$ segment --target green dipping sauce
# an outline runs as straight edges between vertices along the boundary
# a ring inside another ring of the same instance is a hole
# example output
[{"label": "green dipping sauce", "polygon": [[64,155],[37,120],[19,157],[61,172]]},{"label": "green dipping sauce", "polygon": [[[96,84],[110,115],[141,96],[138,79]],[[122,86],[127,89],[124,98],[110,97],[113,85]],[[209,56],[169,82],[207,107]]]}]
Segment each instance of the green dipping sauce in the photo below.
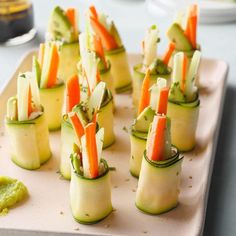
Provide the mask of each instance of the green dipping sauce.
[{"label": "green dipping sauce", "polygon": [[8,212],[8,208],[12,207],[14,205],[22,200],[28,195],[28,191],[26,187],[23,183],[16,179],[14,179],[4,176],[0,176],[0,215],[4,215]]}]

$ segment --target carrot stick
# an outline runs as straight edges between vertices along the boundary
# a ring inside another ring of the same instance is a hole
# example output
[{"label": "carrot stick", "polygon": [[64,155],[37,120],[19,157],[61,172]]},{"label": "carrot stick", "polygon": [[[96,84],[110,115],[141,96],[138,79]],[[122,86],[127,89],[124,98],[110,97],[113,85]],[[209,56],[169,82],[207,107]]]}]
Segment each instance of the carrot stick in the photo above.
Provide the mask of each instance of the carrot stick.
[{"label": "carrot stick", "polygon": [[86,145],[88,157],[90,174],[92,178],[96,178],[98,175],[98,158],[96,140],[96,136],[95,138],[96,132],[96,124],[94,123],[89,123],[85,128]]},{"label": "carrot stick", "polygon": [[31,88],[29,85],[28,98],[28,118],[33,111],[32,102],[31,104],[32,99],[32,95]]},{"label": "carrot stick", "polygon": [[92,122],[96,124],[97,120],[97,111],[95,111],[93,115],[93,117]]},{"label": "carrot stick", "polygon": [[166,120],[166,116],[155,116],[152,125],[151,133],[150,135],[150,139],[148,143],[147,152],[147,156],[150,160],[157,161],[163,160],[163,154],[165,142],[165,136]]},{"label": "carrot stick", "polygon": [[187,74],[187,68],[188,60],[186,55],[184,54],[183,53],[183,57],[182,72],[182,78],[181,85],[181,89],[184,93],[185,89],[185,86]]},{"label": "carrot stick", "polygon": [[89,11],[90,17],[94,18],[95,19],[99,18],[98,17],[98,15],[96,9],[94,5],[93,5],[89,7]]},{"label": "carrot stick", "polygon": [[150,94],[149,90],[150,84],[150,69],[148,69],[146,73],[145,77],[142,84],[141,96],[139,104],[138,113],[139,114],[149,105],[150,99]]},{"label": "carrot stick", "polygon": [[167,111],[168,98],[169,88],[165,87],[166,88],[162,88],[160,92],[159,100],[158,104],[157,111],[158,114],[162,114],[166,115]]},{"label": "carrot stick", "polygon": [[66,15],[68,18],[74,30],[75,34],[77,33],[76,18],[76,12],[75,8],[68,8],[66,11]]},{"label": "carrot stick", "polygon": [[190,40],[192,44],[193,48],[197,48],[197,13],[193,13],[190,19],[190,32],[191,32],[190,36]]},{"label": "carrot stick", "polygon": [[95,32],[101,39],[103,46],[107,51],[118,48],[118,46],[114,38],[113,37],[101,23],[96,19],[90,17],[90,21],[93,28]]},{"label": "carrot stick", "polygon": [[171,42],[169,45],[167,50],[163,57],[163,60],[164,64],[168,65],[170,59],[172,54],[175,49],[175,44]]},{"label": "carrot stick", "polygon": [[79,77],[77,75],[73,75],[68,81],[67,79],[66,94],[66,111],[67,113],[71,112],[73,107],[77,104],[79,104],[80,100],[80,92]]},{"label": "carrot stick", "polygon": [[39,49],[38,55],[38,59],[41,69],[42,69],[44,58],[44,56],[45,44],[41,43]]},{"label": "carrot stick", "polygon": [[53,43],[51,46],[52,48],[51,47],[52,52],[52,56],[51,58],[49,71],[48,78],[47,86],[48,88],[53,87],[56,83],[57,78],[57,74],[59,62],[59,56],[56,44]]},{"label": "carrot stick", "polygon": [[71,112],[68,114],[72,124],[74,130],[78,141],[80,143],[81,138],[84,134],[84,128],[77,114],[73,112]]},{"label": "carrot stick", "polygon": [[107,67],[107,64],[105,59],[105,55],[102,45],[101,39],[100,37],[95,35],[93,38],[95,50],[96,54],[100,57],[106,67]]}]

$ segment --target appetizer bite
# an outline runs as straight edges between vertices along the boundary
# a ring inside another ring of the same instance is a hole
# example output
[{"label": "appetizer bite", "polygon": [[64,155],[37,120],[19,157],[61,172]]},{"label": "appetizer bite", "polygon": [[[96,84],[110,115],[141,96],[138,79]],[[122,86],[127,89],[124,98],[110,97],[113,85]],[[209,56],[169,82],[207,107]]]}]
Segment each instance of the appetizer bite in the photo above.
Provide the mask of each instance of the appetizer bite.
[{"label": "appetizer bite", "polygon": [[38,60],[34,57],[33,64],[33,70],[35,75],[36,75],[39,88],[40,96],[41,101],[45,111],[45,114],[48,125],[49,130],[52,131],[60,129],[61,125],[61,119],[62,109],[64,97],[64,82],[58,77],[58,73],[59,57],[57,46],[55,43],[46,43],[40,45]]},{"label": "appetizer bite", "polygon": [[98,14],[94,6],[91,6],[89,9],[90,23],[92,28],[97,36],[101,37],[102,44],[105,50],[106,59],[107,58],[111,65],[111,73],[114,80],[114,86],[117,93],[121,93],[131,89],[132,85],[132,81],[126,51],[123,45],[120,37],[114,22],[110,19],[105,14],[101,13]]},{"label": "appetizer bite", "polygon": [[[81,92],[81,104],[77,108],[86,116],[89,123],[92,120],[95,113],[97,113],[97,121],[100,127],[102,127],[105,129],[104,140],[104,148],[105,148],[113,144],[115,140],[115,137],[113,127],[113,97],[111,91],[107,87],[105,82],[101,81],[99,72],[98,67],[99,60],[97,60],[95,52],[90,52],[86,50],[86,46],[84,47],[81,46],[81,66],[83,72],[81,84],[82,89]],[[85,45],[86,39],[86,35],[82,33],[79,37],[80,39],[81,45]]]},{"label": "appetizer bite", "polygon": [[45,118],[44,109],[40,102],[39,92],[38,87],[37,80],[37,76],[33,70],[33,73],[28,72],[19,74],[17,81],[17,96],[9,98],[7,104],[7,113],[5,121],[6,128],[11,146],[11,153],[12,161],[19,166],[25,169],[33,170],[38,168],[47,161],[48,161],[51,156],[51,152],[49,144],[49,134],[46,120]]},{"label": "appetizer bite", "polygon": [[71,114],[73,107],[74,107],[80,103],[80,89],[79,78],[76,74],[66,81],[66,114],[63,115],[61,129],[61,149],[60,168],[60,172],[61,174],[64,178],[69,180],[71,177],[71,165],[70,156],[73,150],[74,143],[76,143],[80,148],[80,143],[77,143],[76,140],[73,129],[73,121],[71,124],[71,120],[78,123],[79,121],[76,114],[74,114],[70,118],[69,114]]},{"label": "appetizer bite", "polygon": [[171,146],[170,131],[170,120],[164,115],[155,115],[149,131],[146,150],[145,150],[141,168],[136,196],[136,204],[137,208],[146,213],[153,214],[160,214],[170,210],[176,207],[178,203],[179,187],[181,168],[183,158],[179,156],[179,152],[175,147]]},{"label": "appetizer bite", "polygon": [[133,103],[136,109],[138,106],[141,93],[141,89],[144,77],[146,72],[149,67],[150,71],[150,87],[155,83],[158,77],[165,78],[170,85],[170,79],[172,70],[168,65],[173,51],[174,51],[175,46],[171,43],[168,47],[166,52],[162,58],[157,58],[157,45],[159,41],[157,25],[153,25],[148,29],[146,33],[145,38],[142,42],[143,58],[143,62],[138,64],[134,66],[133,71]]},{"label": "appetizer bite", "polygon": [[96,122],[91,122],[85,126],[82,137],[80,128],[74,127],[75,135],[79,134],[78,140],[79,139],[81,143],[81,152],[79,148],[75,148],[75,152],[71,156],[72,172],[70,186],[70,203],[73,216],[78,223],[87,224],[92,224],[102,220],[112,212],[111,194],[111,190],[109,172],[109,168],[106,161],[102,157],[102,152],[104,129],[102,128],[96,132]]},{"label": "appetizer bite", "polygon": [[77,73],[77,63],[79,59],[79,46],[78,37],[79,33],[78,26],[78,19],[77,12],[75,8],[69,8],[66,10],[64,10],[57,5],[53,10],[50,17],[48,27],[48,31],[46,35],[46,40],[56,42],[59,48],[59,57],[60,59],[58,71],[58,77],[64,81],[65,81],[72,76]]},{"label": "appetizer bite", "polygon": [[140,101],[139,105],[138,116],[134,121],[131,127],[130,132],[131,151],[130,162],[130,173],[135,177],[139,177],[140,170],[144,152],[145,151],[147,138],[150,124],[151,124],[156,113],[159,114],[164,114],[166,115],[168,99],[168,90],[166,80],[163,78],[158,78],[157,83],[152,86],[151,89],[149,88],[150,80],[150,71],[148,68],[146,75],[144,79],[142,88]]},{"label": "appetizer bite", "polygon": [[197,33],[198,13],[198,6],[194,3],[188,10],[187,16],[183,23],[183,18],[181,15],[177,20],[177,21],[172,24],[168,30],[167,33],[169,40],[175,44],[175,50],[174,54],[180,51],[184,52],[186,56],[190,59],[191,59],[195,51],[200,49],[200,47],[197,43]]},{"label": "appetizer bite", "polygon": [[174,57],[173,78],[170,90],[169,96],[168,109],[167,116],[171,118],[172,123],[171,128],[172,144],[176,146],[180,151],[188,151],[192,150],[195,146],[196,142],[195,134],[198,120],[199,110],[199,106],[200,102],[198,94],[198,89],[195,84],[196,77],[200,61],[201,53],[196,50],[190,63],[186,55],[182,52],[177,53]]}]

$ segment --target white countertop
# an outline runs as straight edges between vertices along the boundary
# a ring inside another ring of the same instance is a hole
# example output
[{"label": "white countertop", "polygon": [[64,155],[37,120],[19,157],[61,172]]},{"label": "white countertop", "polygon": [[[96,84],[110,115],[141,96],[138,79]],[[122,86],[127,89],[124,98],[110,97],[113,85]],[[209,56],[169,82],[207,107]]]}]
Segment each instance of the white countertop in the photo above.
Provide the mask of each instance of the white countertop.
[{"label": "white countertop", "polygon": [[[236,206],[235,202],[236,196],[236,144],[236,67],[236,24],[229,24],[225,25],[200,25],[198,39],[201,45],[203,56],[213,58],[225,60],[229,63],[230,67],[225,103],[224,113],[221,128],[211,186],[208,205],[204,235],[236,235],[236,226],[235,222],[236,214]],[[171,18],[154,17],[149,14],[146,8],[145,2],[141,0],[96,0],[92,1],[88,0],[66,0],[68,1],[58,0],[51,1],[42,0],[38,1],[34,1],[35,19],[35,23],[38,34],[34,40],[24,45],[12,47],[4,47],[0,46],[0,87],[8,80],[15,69],[20,58],[29,50],[36,47],[43,40],[48,18],[51,10],[56,4],[67,7],[69,6],[78,7],[82,19],[85,10],[92,2],[100,10],[106,12],[113,17],[120,32],[127,51],[132,52],[140,52],[140,42],[143,37],[146,28],[153,24],[158,24],[160,30],[161,40],[159,48],[159,54],[163,52],[167,44],[165,32],[172,20]]]}]

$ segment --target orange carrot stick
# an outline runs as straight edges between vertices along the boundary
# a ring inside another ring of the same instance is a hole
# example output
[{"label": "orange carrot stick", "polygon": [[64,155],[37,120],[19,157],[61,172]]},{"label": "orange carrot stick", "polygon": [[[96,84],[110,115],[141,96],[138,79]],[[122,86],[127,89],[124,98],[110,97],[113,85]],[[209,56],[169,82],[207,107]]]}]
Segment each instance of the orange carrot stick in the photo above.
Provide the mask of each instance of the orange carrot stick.
[{"label": "orange carrot stick", "polygon": [[172,41],[169,45],[167,50],[163,57],[163,60],[164,64],[168,65],[170,59],[172,54],[175,49],[175,45]]},{"label": "orange carrot stick", "polygon": [[38,56],[38,60],[41,68],[42,68],[44,59],[44,55],[45,45],[44,43],[41,43],[39,49]]},{"label": "orange carrot stick", "polygon": [[92,122],[96,124],[97,120],[97,111],[95,111],[93,115]]},{"label": "orange carrot stick", "polygon": [[55,43],[54,43],[51,45],[52,49],[52,58],[51,58],[49,71],[48,78],[47,86],[48,88],[53,87],[56,83],[57,78],[57,74],[59,62],[59,56],[57,47]]},{"label": "orange carrot stick", "polygon": [[155,116],[153,121],[152,126],[150,137],[150,139],[148,143],[147,152],[147,156],[150,160],[157,161],[163,160],[163,154],[165,142],[165,138],[166,120],[166,116]]},{"label": "orange carrot stick", "polygon": [[68,114],[72,124],[74,130],[76,135],[76,137],[79,143],[80,143],[81,138],[84,134],[84,128],[77,114],[73,112],[71,112]]},{"label": "orange carrot stick", "polygon": [[141,96],[139,104],[138,113],[139,114],[149,105],[150,99],[150,94],[149,90],[150,84],[150,69],[147,69],[147,71],[144,79],[142,85]]},{"label": "orange carrot stick", "polygon": [[71,112],[73,107],[78,104],[79,104],[80,100],[80,92],[79,77],[76,75],[75,75],[71,77],[71,78],[67,80],[66,93],[66,111],[67,113]]},{"label": "orange carrot stick", "polygon": [[33,111],[32,102],[31,104],[32,100],[32,96],[31,87],[29,87],[28,96],[28,118]]},{"label": "orange carrot stick", "polygon": [[167,111],[168,98],[169,88],[165,87],[166,88],[162,88],[160,92],[159,100],[158,104],[157,111],[158,114],[162,114],[166,115]]},{"label": "orange carrot stick", "polygon": [[102,45],[101,39],[100,37],[95,35],[93,38],[95,50],[96,54],[100,57],[106,67],[107,67],[106,61],[105,59],[105,55]]},{"label": "orange carrot stick", "polygon": [[196,4],[193,8],[190,20],[190,40],[192,45],[195,50],[197,46],[196,37],[197,39],[197,16],[198,18],[197,13],[197,6]]},{"label": "orange carrot stick", "polygon": [[66,15],[68,18],[74,30],[75,34],[77,33],[76,18],[76,12],[75,8],[68,8],[66,11]]},{"label": "orange carrot stick", "polygon": [[90,17],[94,17],[92,18],[96,19],[98,18],[98,15],[95,7],[93,6],[95,5],[93,5],[89,7],[89,11]]},{"label": "orange carrot stick", "polygon": [[98,175],[98,158],[96,142],[96,136],[95,138],[96,132],[96,124],[94,123],[90,123],[85,127],[85,131],[86,143],[88,157],[90,174],[92,178],[96,178]]},{"label": "orange carrot stick", "polygon": [[187,74],[187,68],[188,60],[186,55],[184,54],[183,58],[182,71],[182,78],[181,85],[181,89],[184,93],[185,90],[185,86]]},{"label": "orange carrot stick", "polygon": [[113,37],[101,23],[96,19],[90,17],[90,21],[93,28],[95,32],[101,39],[103,46],[107,51],[118,48],[118,46],[114,38]]}]

